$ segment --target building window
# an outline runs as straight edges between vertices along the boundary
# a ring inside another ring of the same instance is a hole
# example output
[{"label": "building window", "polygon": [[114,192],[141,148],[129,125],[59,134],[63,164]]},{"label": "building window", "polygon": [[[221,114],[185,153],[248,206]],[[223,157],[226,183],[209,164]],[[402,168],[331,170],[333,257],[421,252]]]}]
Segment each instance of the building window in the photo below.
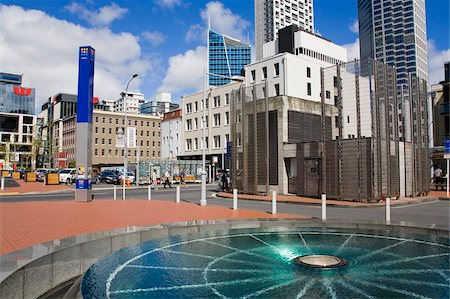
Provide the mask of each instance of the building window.
[{"label": "building window", "polygon": [[218,114],[214,114],[214,121],[213,119],[214,123],[214,127],[220,126],[220,113],[216,113]]},{"label": "building window", "polygon": [[102,149],[101,152],[101,156],[104,156],[105,154],[105,149]]},{"label": "building window", "polygon": [[307,83],[307,95],[310,96],[312,95],[311,84],[312,83]]},{"label": "building window", "polygon": [[197,150],[198,148],[198,138],[194,138],[194,150]]},{"label": "building window", "polygon": [[186,122],[186,131],[188,131],[192,130],[192,119],[187,119]]},{"label": "building window", "polygon": [[326,91],[326,98],[329,99],[330,99],[331,95],[330,96],[330,91]]},{"label": "building window", "polygon": [[105,123],[105,118],[102,118],[102,123]]},{"label": "building window", "polygon": [[192,103],[187,103],[186,106],[186,113],[191,113],[192,111]]},{"label": "building window", "polygon": [[198,101],[194,102],[194,112],[197,112],[198,110]]},{"label": "building window", "polygon": [[214,148],[220,148],[220,137],[219,135],[215,135],[214,138]]},{"label": "building window", "polygon": [[112,139],[110,137],[108,140],[108,144],[111,145],[112,143]]},{"label": "building window", "polygon": [[105,128],[102,128],[102,134],[105,134]]},{"label": "building window", "polygon": [[279,84],[275,84],[274,86],[275,92],[275,96],[279,96],[280,95],[280,91]]},{"label": "building window", "polygon": [[194,118],[194,130],[197,130],[198,128],[198,118]]},{"label": "building window", "polygon": [[214,99],[214,105],[213,103],[214,107],[213,105],[214,108],[219,107],[220,107],[220,96],[215,96]]},{"label": "building window", "polygon": [[98,127],[95,127],[95,133],[98,133]]},{"label": "building window", "polygon": [[263,75],[262,73],[263,76],[262,79],[267,79],[267,67],[263,67],[262,70]]},{"label": "building window", "polygon": [[109,128],[109,134],[112,134],[112,128]]},{"label": "building window", "polygon": [[94,149],[94,152],[95,156],[98,156],[98,149]]},{"label": "building window", "polygon": [[105,139],[103,137],[102,139],[102,145],[106,144],[105,143]]},{"label": "building window", "polygon": [[275,76],[279,76],[279,63],[275,63],[274,66],[274,70]]},{"label": "building window", "polygon": [[229,141],[230,143],[230,134],[225,134],[225,147]]},{"label": "building window", "polygon": [[229,105],[229,99],[230,95],[228,94],[229,93],[225,94],[225,105]]},{"label": "building window", "polygon": [[251,73],[252,81],[255,81],[256,75],[256,74],[255,70],[252,70]]},{"label": "building window", "polygon": [[229,118],[230,114],[229,111],[226,111],[225,114],[225,125],[229,125]]},{"label": "building window", "polygon": [[311,71],[310,67],[307,67],[307,77],[310,78],[311,78]]},{"label": "building window", "polygon": [[191,149],[192,151],[192,139],[186,139],[186,150],[190,151]]}]

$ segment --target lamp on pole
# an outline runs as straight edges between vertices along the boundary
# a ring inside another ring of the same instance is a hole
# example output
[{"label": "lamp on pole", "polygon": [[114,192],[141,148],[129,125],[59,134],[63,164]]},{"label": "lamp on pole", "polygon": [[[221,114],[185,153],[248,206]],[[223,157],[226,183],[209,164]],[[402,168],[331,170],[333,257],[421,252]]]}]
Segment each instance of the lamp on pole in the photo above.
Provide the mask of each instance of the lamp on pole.
[{"label": "lamp on pole", "polygon": [[123,184],[123,194],[122,199],[125,200],[125,190],[126,179],[128,164],[128,127],[127,108],[126,104],[127,94],[128,88],[131,81],[139,75],[136,73],[134,74],[133,74],[131,79],[128,81],[125,92],[123,101],[124,103],[124,109],[125,129],[125,142],[124,146],[125,150],[124,161]]},{"label": "lamp on pole", "polygon": [[[202,160],[201,186],[201,194],[200,205],[204,207],[207,203],[206,196],[206,96],[207,76],[208,75],[219,77],[239,82],[243,82],[245,78],[237,76],[230,77],[222,75],[207,72],[205,67],[204,69],[203,88],[203,125],[202,132],[203,137]],[[209,94],[208,97],[209,99]]]}]

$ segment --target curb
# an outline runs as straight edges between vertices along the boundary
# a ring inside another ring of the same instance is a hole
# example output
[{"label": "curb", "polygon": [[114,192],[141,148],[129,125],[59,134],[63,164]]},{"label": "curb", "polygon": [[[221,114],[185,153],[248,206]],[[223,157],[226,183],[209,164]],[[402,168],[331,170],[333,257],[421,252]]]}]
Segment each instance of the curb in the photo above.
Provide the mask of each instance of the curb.
[{"label": "curb", "polygon": [[[449,200],[449,198],[435,197],[429,197],[421,199],[415,201],[411,201],[399,203],[396,203],[396,201],[391,201],[391,207],[395,207],[406,206],[414,204],[432,201],[439,200]],[[348,204],[344,203],[340,204],[331,203],[327,203],[327,206],[333,207],[348,208],[384,208],[386,204],[373,203],[375,204],[367,204],[355,206]],[[299,201],[279,200],[277,199],[278,204],[279,203],[302,205],[317,206],[321,206],[321,201],[315,202],[303,202]],[[271,199],[264,199],[246,198],[242,198],[238,196],[238,200],[256,201],[261,202],[271,202]],[[232,197],[222,196],[217,193],[213,193],[211,196],[215,198],[221,198],[232,199]]]},{"label": "curb", "polygon": [[45,191],[33,192],[14,192],[4,193],[0,193],[0,198],[1,196],[12,195],[29,195],[46,194],[50,194],[64,192],[69,192],[74,190],[76,189],[64,189],[60,190]]}]

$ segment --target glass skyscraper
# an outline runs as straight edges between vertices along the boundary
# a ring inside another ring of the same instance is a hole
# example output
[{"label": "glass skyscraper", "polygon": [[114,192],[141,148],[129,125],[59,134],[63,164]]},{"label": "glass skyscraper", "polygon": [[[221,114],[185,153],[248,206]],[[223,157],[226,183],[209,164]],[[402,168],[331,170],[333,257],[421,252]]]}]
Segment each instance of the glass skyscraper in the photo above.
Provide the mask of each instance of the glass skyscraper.
[{"label": "glass skyscraper", "polygon": [[209,30],[208,33],[208,61],[209,73],[220,75],[216,76],[210,74],[208,79],[209,85],[216,86],[223,85],[228,83],[232,80],[225,78],[220,76],[226,76],[224,77],[240,76],[245,66],[251,62],[251,50],[250,46],[228,36]]},{"label": "glass skyscraper", "polygon": [[360,39],[360,57],[363,62],[369,58],[373,58],[397,68],[397,84],[400,86],[407,82],[408,73],[428,81],[428,63],[427,46],[426,23],[425,0],[358,0],[359,35]]}]

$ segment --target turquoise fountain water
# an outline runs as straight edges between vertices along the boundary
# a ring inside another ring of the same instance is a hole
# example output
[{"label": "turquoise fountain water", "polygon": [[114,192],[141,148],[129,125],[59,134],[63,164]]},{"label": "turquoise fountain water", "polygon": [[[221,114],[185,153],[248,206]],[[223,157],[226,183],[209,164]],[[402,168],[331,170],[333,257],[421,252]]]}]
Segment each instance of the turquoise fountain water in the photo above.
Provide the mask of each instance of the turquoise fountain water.
[{"label": "turquoise fountain water", "polygon": [[[148,242],[120,250],[98,261],[85,273],[82,283],[82,294],[84,298],[197,298],[201,297],[240,298],[260,297],[265,298],[409,298],[450,298],[449,240],[423,237],[387,235],[381,231],[303,229],[298,231],[280,232],[262,232],[252,231],[236,234],[191,239],[180,237]],[[329,255],[345,261],[344,265],[327,269],[312,267],[293,261],[298,257],[308,255]]]}]

